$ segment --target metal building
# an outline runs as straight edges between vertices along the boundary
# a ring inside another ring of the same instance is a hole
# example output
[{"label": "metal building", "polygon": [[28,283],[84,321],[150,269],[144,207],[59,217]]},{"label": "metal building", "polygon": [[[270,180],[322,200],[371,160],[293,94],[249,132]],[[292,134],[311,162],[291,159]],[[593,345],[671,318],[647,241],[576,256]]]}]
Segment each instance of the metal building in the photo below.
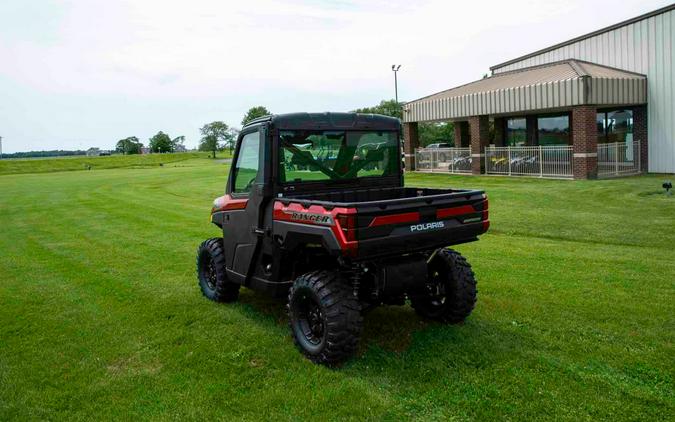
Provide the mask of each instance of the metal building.
[{"label": "metal building", "polygon": [[417,142],[416,122],[455,121],[455,146],[470,148],[473,173],[495,171],[495,152],[500,148],[508,149],[509,159],[524,148],[538,147],[539,168],[543,169],[547,155],[541,151],[569,150],[569,161],[564,174],[578,178],[592,178],[606,174],[623,174],[621,170],[675,173],[675,83],[673,69],[675,65],[672,49],[675,45],[675,4],[647,14],[491,67],[492,75],[488,78],[412,101],[405,105],[403,117],[408,168],[414,168]]}]

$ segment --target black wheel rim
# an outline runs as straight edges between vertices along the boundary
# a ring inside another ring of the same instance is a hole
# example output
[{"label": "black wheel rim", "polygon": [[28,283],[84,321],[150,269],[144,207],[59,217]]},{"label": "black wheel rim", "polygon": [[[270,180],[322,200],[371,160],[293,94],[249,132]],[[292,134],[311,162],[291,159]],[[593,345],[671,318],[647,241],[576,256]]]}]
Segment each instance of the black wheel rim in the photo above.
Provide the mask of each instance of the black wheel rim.
[{"label": "black wheel rim", "polygon": [[446,299],[446,291],[445,284],[441,275],[438,270],[431,270],[429,277],[429,281],[430,281],[427,285],[429,296],[429,303],[434,307],[441,307],[445,305]]},{"label": "black wheel rim", "polygon": [[323,312],[318,302],[310,295],[302,292],[294,302],[295,314],[295,331],[303,337],[302,339],[311,347],[320,346],[323,342],[326,329]]},{"label": "black wheel rim", "polygon": [[217,279],[217,275],[216,266],[213,260],[209,254],[206,253],[202,255],[201,278],[206,285],[207,288],[213,291],[216,289]]},{"label": "black wheel rim", "polygon": [[216,286],[217,275],[215,265],[212,259],[209,259],[208,265],[207,268],[207,275],[206,282],[207,280],[207,285],[211,290],[215,290]]}]

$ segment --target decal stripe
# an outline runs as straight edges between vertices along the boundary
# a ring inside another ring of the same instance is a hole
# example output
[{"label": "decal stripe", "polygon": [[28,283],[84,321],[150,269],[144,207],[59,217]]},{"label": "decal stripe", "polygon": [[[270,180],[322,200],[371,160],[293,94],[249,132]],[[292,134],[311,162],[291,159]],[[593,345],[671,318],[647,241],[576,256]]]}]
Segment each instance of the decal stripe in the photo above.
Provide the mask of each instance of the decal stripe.
[{"label": "decal stripe", "polygon": [[410,213],[405,213],[374,217],[374,218],[368,227],[373,227],[385,225],[398,224],[416,222],[418,222],[420,218],[420,212],[408,212]]},{"label": "decal stripe", "polygon": [[477,212],[476,211],[473,206],[469,205],[465,205],[451,208],[440,209],[436,211],[436,217],[440,219],[443,218],[456,216],[466,214]]}]

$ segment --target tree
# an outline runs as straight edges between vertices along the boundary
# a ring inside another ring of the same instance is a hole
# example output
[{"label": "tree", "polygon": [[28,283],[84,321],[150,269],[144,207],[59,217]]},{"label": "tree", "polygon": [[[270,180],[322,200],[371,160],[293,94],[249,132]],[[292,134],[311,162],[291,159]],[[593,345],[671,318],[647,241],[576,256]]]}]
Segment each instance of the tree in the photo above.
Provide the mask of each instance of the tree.
[{"label": "tree", "polygon": [[398,118],[402,118],[402,107],[404,103],[400,102],[398,103],[393,99],[389,100],[382,100],[378,105],[371,107],[366,107],[354,110],[358,113],[362,113],[379,114]]},{"label": "tree", "polygon": [[454,145],[454,122],[440,122],[436,123],[418,123],[418,133],[420,145],[424,147],[433,143],[449,143],[452,145],[457,146],[459,145]]},{"label": "tree", "polygon": [[200,141],[199,148],[202,151],[212,151],[214,159],[216,156],[216,151],[220,149],[227,143],[232,143],[232,132],[228,125],[221,121],[214,121],[201,127],[200,130],[202,137]]},{"label": "tree", "polygon": [[168,135],[161,131],[160,130],[157,134],[150,138],[149,142],[149,146],[152,152],[164,153],[169,152],[173,152],[175,147],[173,141]]},{"label": "tree", "polygon": [[118,141],[116,145],[116,152],[124,154],[140,154],[142,149],[143,145],[136,136],[131,136]]},{"label": "tree", "polygon": [[241,122],[243,126],[254,119],[272,114],[272,113],[263,106],[257,106],[249,109]]},{"label": "tree", "polygon": [[185,136],[179,136],[171,140],[173,150],[171,151],[176,152],[184,152],[187,150],[184,146]]},{"label": "tree", "polygon": [[239,135],[240,131],[239,129],[233,127],[229,127],[228,132],[229,138],[225,141],[225,145],[224,146],[229,149],[231,155],[237,139]]}]

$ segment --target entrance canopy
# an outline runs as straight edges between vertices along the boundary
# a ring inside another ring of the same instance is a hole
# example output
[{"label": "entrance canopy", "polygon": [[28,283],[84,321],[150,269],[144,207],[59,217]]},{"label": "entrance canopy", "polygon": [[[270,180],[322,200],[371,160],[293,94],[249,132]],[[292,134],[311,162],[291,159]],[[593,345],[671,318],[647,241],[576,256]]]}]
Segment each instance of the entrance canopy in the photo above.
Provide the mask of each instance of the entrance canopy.
[{"label": "entrance canopy", "polygon": [[581,105],[614,106],[646,104],[647,100],[647,79],[645,75],[578,60],[567,60],[558,62],[502,73],[409,102],[404,107],[403,122],[441,121],[446,120],[464,120],[471,116],[490,115],[504,115],[563,109]]}]

